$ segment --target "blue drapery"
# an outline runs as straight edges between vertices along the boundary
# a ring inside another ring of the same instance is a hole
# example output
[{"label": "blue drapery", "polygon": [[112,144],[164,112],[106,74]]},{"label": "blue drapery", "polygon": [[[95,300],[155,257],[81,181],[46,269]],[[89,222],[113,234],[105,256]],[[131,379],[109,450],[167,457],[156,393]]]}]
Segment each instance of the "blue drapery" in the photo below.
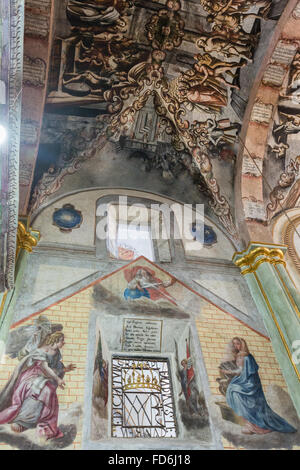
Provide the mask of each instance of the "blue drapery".
[{"label": "blue drapery", "polygon": [[147,289],[143,288],[144,289],[137,289],[139,288],[132,289],[126,288],[124,292],[124,296],[126,300],[131,299],[137,299],[143,297],[151,298],[150,297],[150,295]]},{"label": "blue drapery", "polygon": [[238,416],[241,416],[251,423],[256,425],[264,429],[286,433],[296,432],[297,430],[272,410],[267,403],[262,387],[258,372],[259,367],[253,356],[250,354],[244,358],[244,365],[241,374],[233,378],[228,387],[226,395],[226,399],[228,404]]}]

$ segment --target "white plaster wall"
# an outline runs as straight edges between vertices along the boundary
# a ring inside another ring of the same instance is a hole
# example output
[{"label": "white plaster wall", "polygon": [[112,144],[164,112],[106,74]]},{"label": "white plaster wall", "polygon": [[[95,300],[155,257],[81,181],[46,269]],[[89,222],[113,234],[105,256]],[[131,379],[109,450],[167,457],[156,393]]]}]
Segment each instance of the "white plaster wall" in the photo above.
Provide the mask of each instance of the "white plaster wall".
[{"label": "white plaster wall", "polygon": [[95,272],[95,269],[90,269],[82,267],[78,267],[64,266],[62,263],[59,267],[48,263],[38,265],[37,272],[37,282],[33,284],[32,303],[35,303],[59,291],[64,288],[77,282]]},{"label": "white plaster wall", "polygon": [[[109,195],[119,195],[151,199],[159,203],[174,204],[174,200],[169,199],[164,197],[145,192],[131,190],[117,189],[93,189],[66,196],[46,207],[38,214],[33,223],[33,229],[40,231],[41,235],[40,244],[55,243],[81,246],[84,247],[95,247],[96,213],[96,203],[99,198]],[[226,259],[231,260],[233,254],[235,250],[232,244],[218,227],[214,223],[209,220],[205,219],[205,223],[213,227],[218,237],[218,243],[210,248],[203,247],[195,241],[196,250],[189,250],[192,257]],[[77,210],[82,211],[83,221],[80,227],[68,233],[60,231],[58,227],[54,226],[52,222],[52,216],[55,209],[60,208],[65,204],[72,204]]]},{"label": "white plaster wall", "polygon": [[236,281],[229,281],[224,279],[220,280],[212,279],[201,279],[199,280],[195,280],[198,284],[202,286],[214,294],[223,299],[230,304],[245,313],[247,313],[248,309],[245,303],[239,286]]}]

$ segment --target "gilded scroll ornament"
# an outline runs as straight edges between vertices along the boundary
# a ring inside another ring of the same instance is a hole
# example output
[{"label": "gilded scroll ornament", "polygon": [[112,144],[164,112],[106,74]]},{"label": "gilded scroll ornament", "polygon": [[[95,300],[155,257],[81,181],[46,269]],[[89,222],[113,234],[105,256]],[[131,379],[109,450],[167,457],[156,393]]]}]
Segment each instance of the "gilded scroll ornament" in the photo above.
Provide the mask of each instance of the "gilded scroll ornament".
[{"label": "gilded scroll ornament", "polygon": [[285,266],[286,264],[284,260],[284,254],[282,250],[278,248],[257,247],[247,254],[241,258],[235,261],[235,264],[240,268],[247,267],[242,272],[243,275],[251,273],[256,271],[259,266],[263,263],[267,262],[274,265],[278,264],[282,264]]},{"label": "gilded scroll ornament", "polygon": [[167,9],[163,9],[158,12],[158,14],[154,14],[146,25],[147,37],[154,49],[171,51],[175,48],[180,46],[182,42],[184,34],[184,22],[177,11],[182,7],[179,1],[167,1]]},{"label": "gilded scroll ornament", "polygon": [[32,252],[33,247],[37,245],[38,242],[40,237],[40,232],[36,231],[27,230],[25,226],[22,222],[18,221],[17,238],[17,248],[16,255],[17,257],[21,249],[23,249],[28,252]]}]

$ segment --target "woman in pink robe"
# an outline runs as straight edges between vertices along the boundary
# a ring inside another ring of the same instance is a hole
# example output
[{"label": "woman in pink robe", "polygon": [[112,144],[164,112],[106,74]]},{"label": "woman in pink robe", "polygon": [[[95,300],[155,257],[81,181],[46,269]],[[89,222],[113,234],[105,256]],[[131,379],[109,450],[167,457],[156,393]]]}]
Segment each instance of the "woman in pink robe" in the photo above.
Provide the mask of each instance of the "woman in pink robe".
[{"label": "woman in pink robe", "polygon": [[37,428],[38,434],[47,439],[58,438],[63,436],[57,425],[59,406],[56,391],[57,387],[64,388],[65,383],[61,377],[61,371],[66,372],[74,369],[73,364],[65,368],[60,361],[60,371],[59,375],[49,365],[52,359],[58,355],[61,358],[59,350],[64,344],[64,335],[60,332],[56,332],[46,338],[45,344],[33,351],[20,362],[14,371],[13,375],[0,395],[0,424],[10,423],[13,431],[18,432],[22,432],[30,428]]}]

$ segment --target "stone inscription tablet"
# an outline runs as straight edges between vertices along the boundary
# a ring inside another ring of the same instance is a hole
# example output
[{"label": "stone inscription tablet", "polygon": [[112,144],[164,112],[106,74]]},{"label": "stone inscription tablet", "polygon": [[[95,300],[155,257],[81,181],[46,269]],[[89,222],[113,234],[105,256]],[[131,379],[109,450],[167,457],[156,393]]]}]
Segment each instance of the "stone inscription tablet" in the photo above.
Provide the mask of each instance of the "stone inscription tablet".
[{"label": "stone inscription tablet", "polygon": [[272,61],[283,64],[288,65],[291,63],[294,57],[297,50],[297,45],[284,42],[285,41],[279,41],[276,47],[272,56]]},{"label": "stone inscription tablet", "polygon": [[281,86],[286,73],[286,69],[280,65],[270,64],[267,68],[263,78],[263,83],[275,86]]},{"label": "stone inscription tablet", "polygon": [[122,350],[127,351],[159,352],[161,351],[162,325],[162,320],[158,320],[136,319],[126,318],[123,322],[123,327]]},{"label": "stone inscription tablet", "polygon": [[244,202],[244,208],[246,220],[247,219],[266,220],[266,213],[264,203],[260,201],[252,201],[248,200]]},{"label": "stone inscription tablet", "polygon": [[273,106],[270,104],[265,104],[260,102],[256,102],[253,107],[251,117],[251,121],[254,121],[262,123],[269,123],[270,119],[271,119],[272,115]]},{"label": "stone inscription tablet", "polygon": [[34,15],[30,15],[27,11],[25,21],[25,35],[27,35],[36,37],[47,38],[49,31],[49,18],[45,16],[39,15],[40,16]]},{"label": "stone inscription tablet", "polygon": [[38,58],[32,58],[25,55],[23,65],[23,83],[30,86],[40,87],[44,86],[46,78],[46,64],[42,59]]},{"label": "stone inscription tablet", "polygon": [[51,0],[26,0],[26,8],[39,9],[43,9],[47,11],[49,11],[51,8]]},{"label": "stone inscription tablet", "polygon": [[262,169],[263,161],[261,158],[255,157],[251,157],[247,155],[244,155],[243,160],[243,171],[242,169],[243,174],[247,174],[259,177],[262,175]]}]

